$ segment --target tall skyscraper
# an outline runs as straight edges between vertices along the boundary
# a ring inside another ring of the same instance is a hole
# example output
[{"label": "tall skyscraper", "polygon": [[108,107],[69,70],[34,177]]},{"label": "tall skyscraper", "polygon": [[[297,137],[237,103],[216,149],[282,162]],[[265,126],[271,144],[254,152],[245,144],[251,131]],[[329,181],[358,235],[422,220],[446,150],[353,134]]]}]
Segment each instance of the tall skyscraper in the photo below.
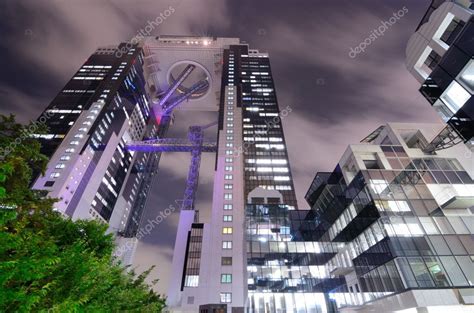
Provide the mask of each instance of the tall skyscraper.
[{"label": "tall skyscraper", "polygon": [[335,300],[339,312],[471,312],[474,306],[474,247],[473,243],[474,225],[474,161],[465,145],[459,145],[431,154],[424,153],[422,142],[429,142],[444,126],[437,124],[388,124],[377,129],[359,144],[349,146],[332,173],[318,173],[306,195],[315,221],[317,241],[339,244],[338,251],[324,266],[331,276],[343,278],[343,283],[329,292],[329,298]]},{"label": "tall skyscraper", "polygon": [[[207,73],[218,73],[217,77],[211,74],[208,80],[216,97],[205,105],[219,112],[217,132],[217,154],[211,217],[210,221],[200,221],[193,210],[182,210],[173,259],[173,272],[177,278],[172,283],[168,297],[168,303],[171,309],[177,312],[195,312],[199,310],[225,309],[226,312],[242,312],[247,304],[248,279],[247,274],[247,252],[251,253],[250,244],[246,242],[246,209],[257,204],[270,204],[283,206],[289,210],[297,209],[296,200],[281,122],[281,118],[292,112],[290,107],[280,110],[277,101],[268,55],[252,49],[236,40],[209,39],[205,45],[202,38],[164,38],[147,42],[147,49],[158,59],[164,59],[172,64],[178,60],[188,60],[181,67],[191,64],[203,64]],[[178,52],[173,53],[174,60],[168,61],[166,51],[171,44]],[[190,104],[189,108],[199,109],[199,104]]]},{"label": "tall skyscraper", "polygon": [[155,137],[166,129],[167,123],[150,123],[150,98],[145,89],[145,79],[143,73],[143,50],[135,45],[128,49],[126,53],[118,56],[117,51],[126,48],[126,43],[113,47],[100,48],[91,55],[46,109],[38,120],[49,128],[48,133],[34,135],[42,142],[42,150],[50,159],[45,175],[37,178],[33,185],[34,189],[47,190],[49,196],[60,200],[54,205],[56,210],[74,219],[95,219],[108,224],[113,233],[133,234],[138,227],[139,219],[136,215],[144,209],[143,194],[148,191],[160,154],[151,155],[126,151],[125,144],[132,140],[141,140],[144,136]]},{"label": "tall skyscraper", "polygon": [[[51,159],[45,176],[38,177],[33,188],[47,190],[50,196],[60,198],[55,210],[75,219],[93,218],[108,224],[117,237],[131,239],[119,254],[129,264],[133,256],[134,244],[141,233],[140,222],[147,196],[162,152],[172,151],[191,152],[192,158],[189,173],[182,204],[173,260],[174,278],[168,296],[168,305],[175,312],[195,312],[199,310],[225,309],[229,312],[241,312],[249,305],[258,313],[277,299],[282,307],[301,306],[301,298],[295,292],[305,291],[290,281],[291,288],[273,287],[267,281],[278,277],[270,269],[289,255],[269,256],[263,246],[279,242],[280,246],[292,238],[286,221],[272,228],[255,217],[255,212],[273,213],[272,206],[288,218],[297,206],[281,120],[293,111],[289,105],[280,110],[277,100],[268,55],[251,49],[237,38],[222,38],[175,36],[146,37],[136,45],[125,44],[99,49],[90,57],[44,112],[49,133],[36,135],[43,142],[43,150]],[[199,173],[200,153],[216,152],[214,182],[210,220],[203,220],[195,209],[194,201]],[[174,110],[218,112],[215,125],[190,125],[189,139],[166,138],[166,132],[172,121]],[[202,138],[204,128],[215,129],[216,142],[207,142]],[[324,312],[325,305],[313,300],[311,308]],[[271,299],[261,295],[274,290],[283,294]],[[318,293],[319,297],[324,301],[324,294]],[[312,293],[305,296],[311,300]]]},{"label": "tall skyscraper", "polygon": [[421,85],[420,91],[441,117],[450,126],[441,132],[439,137],[434,139],[433,146],[444,146],[461,141],[474,149],[474,100],[473,96],[474,90],[474,17],[474,4],[469,0],[457,0],[445,1],[433,0],[415,33],[411,36],[406,49],[406,64],[408,69]]}]

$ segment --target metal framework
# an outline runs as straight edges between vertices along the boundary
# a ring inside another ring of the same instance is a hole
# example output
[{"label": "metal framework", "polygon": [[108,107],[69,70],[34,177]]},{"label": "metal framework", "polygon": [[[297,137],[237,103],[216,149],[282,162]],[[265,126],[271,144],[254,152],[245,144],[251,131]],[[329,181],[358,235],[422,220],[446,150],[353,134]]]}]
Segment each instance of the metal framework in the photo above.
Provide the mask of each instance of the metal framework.
[{"label": "metal framework", "polygon": [[166,92],[160,100],[159,103],[160,106],[163,106],[176,90],[184,81],[191,73],[195,68],[197,66],[190,64],[182,71],[182,72],[175,81],[174,81]]},{"label": "metal framework", "polygon": [[177,98],[171,100],[171,103],[167,104],[163,104],[162,108],[165,115],[166,114],[170,114],[172,110],[178,106],[181,103],[186,100],[190,97],[195,93],[199,92],[199,91],[208,87],[210,83],[206,80],[202,80],[193,85],[193,86],[182,95],[177,97]]},{"label": "metal framework", "polygon": [[[175,152],[191,152],[191,162],[188,174],[181,210],[195,210],[194,204],[199,178],[199,171],[201,160],[201,154],[204,152],[217,152],[217,143],[204,140],[203,130],[218,124],[214,122],[209,124],[201,126],[189,126],[188,139],[176,138],[161,138],[131,142],[126,145],[127,150],[148,153]],[[207,79],[199,81],[192,86],[183,94],[171,99],[173,94],[197,66],[190,64],[184,69],[163,95],[159,102],[154,104],[153,109],[156,112],[160,112],[162,116],[169,117],[173,109],[186,100],[194,94],[208,87],[209,83]]]},{"label": "metal framework", "polygon": [[460,143],[464,142],[463,137],[450,125],[448,123],[444,129],[440,131],[440,133],[422,150],[426,153],[433,153],[437,151],[449,148]]},{"label": "metal framework", "polygon": [[188,173],[186,187],[181,208],[183,210],[194,210],[194,202],[198,184],[199,176],[199,169],[201,161],[201,154],[204,152],[217,152],[217,145],[215,142],[205,141],[204,138],[203,131],[207,128],[216,125],[217,121],[204,126],[189,126],[188,139],[174,138],[155,139],[139,142],[132,142],[126,146],[128,150],[152,153],[171,152],[191,152],[191,164]]}]

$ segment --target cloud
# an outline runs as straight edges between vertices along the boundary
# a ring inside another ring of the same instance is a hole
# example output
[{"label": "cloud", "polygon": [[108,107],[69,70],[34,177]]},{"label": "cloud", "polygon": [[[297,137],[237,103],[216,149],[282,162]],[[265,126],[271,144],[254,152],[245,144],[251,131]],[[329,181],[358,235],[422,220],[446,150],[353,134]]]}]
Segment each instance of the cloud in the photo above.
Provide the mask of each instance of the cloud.
[{"label": "cloud", "polygon": [[[120,42],[130,40],[151,21],[172,6],[176,11],[154,30],[151,35],[167,34],[184,35],[200,33],[211,25],[217,25],[224,29],[228,26],[225,2],[218,0],[200,0],[198,6],[194,0],[172,0],[164,1],[142,0],[138,3],[124,0],[110,1],[75,1],[53,0],[48,1],[22,0],[4,4],[5,11],[1,13],[0,29],[4,30],[0,44],[3,50],[8,50],[11,71],[11,75],[2,75],[2,86],[27,91],[33,95],[37,86],[26,86],[13,77],[19,74],[17,70],[27,64],[23,71],[23,75],[39,75],[41,79],[35,77],[34,84],[41,80],[49,82],[47,88],[49,97],[30,106],[35,109],[32,118],[40,114],[42,110],[79,67],[99,46],[115,45]],[[18,103],[18,107],[24,107],[22,103]]]}]

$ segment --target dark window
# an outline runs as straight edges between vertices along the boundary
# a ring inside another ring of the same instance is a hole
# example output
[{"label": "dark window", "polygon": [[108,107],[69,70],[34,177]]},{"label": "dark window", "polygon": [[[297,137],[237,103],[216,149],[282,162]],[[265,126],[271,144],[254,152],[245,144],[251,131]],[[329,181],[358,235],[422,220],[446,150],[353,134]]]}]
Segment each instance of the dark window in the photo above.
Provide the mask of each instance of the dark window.
[{"label": "dark window", "polygon": [[222,257],[221,260],[221,265],[232,265],[232,257]]},{"label": "dark window", "polygon": [[441,57],[436,51],[432,50],[430,54],[428,56],[424,63],[426,66],[432,70],[436,69],[435,68],[439,63],[441,59]]},{"label": "dark window", "polygon": [[364,163],[366,167],[366,169],[382,169],[377,160],[363,160]]},{"label": "dark window", "polygon": [[45,187],[49,187],[53,186],[55,182],[53,181],[46,181],[44,185]]},{"label": "dark window", "polygon": [[271,197],[267,198],[268,205],[269,204],[279,204],[280,202],[280,198],[276,198]]},{"label": "dark window", "polygon": [[461,31],[465,24],[464,22],[456,18],[454,18],[451,22],[446,30],[441,37],[441,40],[447,44],[450,45],[452,44],[457,36]]},{"label": "dark window", "polygon": [[264,204],[264,198],[262,197],[252,197],[251,200],[253,204]]}]

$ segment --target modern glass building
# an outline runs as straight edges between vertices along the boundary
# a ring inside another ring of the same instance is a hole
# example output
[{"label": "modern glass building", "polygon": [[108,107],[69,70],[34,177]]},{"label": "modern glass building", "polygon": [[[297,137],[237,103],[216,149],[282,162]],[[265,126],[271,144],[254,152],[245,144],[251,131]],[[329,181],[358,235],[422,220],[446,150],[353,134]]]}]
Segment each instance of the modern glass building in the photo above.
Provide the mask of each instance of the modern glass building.
[{"label": "modern glass building", "polygon": [[469,0],[437,1],[433,0],[427,12],[423,18],[415,33],[411,36],[406,49],[406,64],[408,69],[421,85],[420,91],[438,113],[443,120],[447,123],[454,134],[471,147],[474,147],[474,100],[472,96],[474,92],[474,44],[472,39],[474,35],[474,4]]},{"label": "modern glass building", "polygon": [[306,195],[316,227],[316,240],[321,243],[340,244],[337,254],[325,263],[324,269],[330,277],[343,279],[343,283],[329,292],[329,298],[335,301],[339,312],[471,312],[474,308],[474,180],[474,163],[468,149],[463,145],[429,154],[424,153],[419,143],[434,138],[443,126],[436,124],[388,124],[379,128],[357,145],[350,145],[332,173],[318,173]]}]

